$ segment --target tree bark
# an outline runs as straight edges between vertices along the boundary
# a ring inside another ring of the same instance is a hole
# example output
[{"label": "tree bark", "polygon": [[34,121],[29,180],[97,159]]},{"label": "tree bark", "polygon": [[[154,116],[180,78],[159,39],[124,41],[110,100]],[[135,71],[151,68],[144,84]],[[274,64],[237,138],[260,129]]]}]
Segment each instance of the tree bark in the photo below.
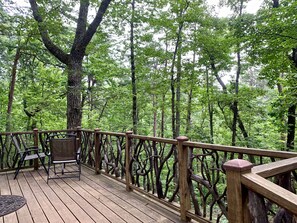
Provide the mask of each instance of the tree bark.
[{"label": "tree bark", "polygon": [[[195,69],[193,65],[193,70],[192,68],[190,79],[189,78],[190,84],[190,90],[188,94],[187,112],[186,130],[185,133],[187,135],[189,134],[192,128],[192,105],[193,91],[193,87],[195,82],[194,81],[194,77]],[[192,63],[195,64],[196,62],[196,53],[194,50]],[[196,26],[195,29],[196,31]]]},{"label": "tree bark", "polygon": [[179,136],[180,134],[180,107],[181,101],[180,103],[181,95],[181,78],[182,68],[181,70],[182,63],[181,59],[182,49],[182,42],[181,38],[183,37],[180,37],[180,43],[178,44],[177,61],[177,67],[176,84],[176,136]]},{"label": "tree bark", "polygon": [[134,35],[134,29],[135,9],[135,0],[132,0],[132,4],[131,2],[132,8],[132,14],[130,24],[130,50],[131,56],[130,54],[131,71],[132,91],[132,110],[133,130],[134,134],[137,134],[138,115],[137,108],[137,92],[136,81],[135,62],[135,54]]},{"label": "tree bark", "polygon": [[176,41],[175,48],[172,61],[171,72],[171,101],[172,119],[172,136],[174,140],[177,136],[176,127],[176,108],[175,99],[176,95],[175,88],[175,81],[176,83],[174,72],[175,63],[177,54],[178,54],[178,50],[181,39],[181,35],[183,26],[183,23],[180,23],[177,35],[177,39]]},{"label": "tree bark", "polygon": [[287,123],[288,127],[287,134],[287,150],[294,150],[295,131],[296,125],[296,104],[292,104],[288,109],[288,119]]},{"label": "tree bark", "polygon": [[[226,86],[220,77],[219,78],[218,72],[213,60],[212,56],[210,56],[211,66],[213,73],[217,80],[221,86],[224,94],[228,94],[227,88]],[[237,114],[237,119],[239,128],[247,143],[247,146],[250,147],[248,132],[247,132],[243,123],[241,119],[239,114]],[[234,114],[233,106],[232,102],[229,106],[230,109],[233,113]]]},{"label": "tree bark", "polygon": [[209,124],[210,132],[209,130],[210,138],[210,143],[214,143],[214,138],[213,121],[213,104],[210,98],[210,88],[211,90],[213,86],[213,82],[212,80],[210,81],[208,70],[207,69],[206,78],[207,95],[208,110],[209,116]]},{"label": "tree bark", "polygon": [[99,8],[93,21],[87,27],[87,18],[88,14],[89,0],[80,0],[79,15],[77,20],[77,24],[75,36],[71,49],[70,53],[65,52],[51,40],[46,24],[41,15],[39,11],[39,7],[36,2],[36,0],[29,0],[33,14],[34,18],[38,24],[38,28],[43,42],[45,46],[52,55],[56,57],[59,61],[66,65],[68,70],[67,103],[67,128],[71,129],[81,125],[82,113],[82,99],[81,95],[82,77],[82,62],[85,55],[86,49],[101,22],[106,11],[111,1],[112,0],[103,0]]},{"label": "tree bark", "polygon": [[[232,133],[232,146],[235,146],[236,144],[237,125],[238,117],[238,99],[237,101],[239,90],[239,79],[241,72],[241,52],[240,47],[241,49],[241,45],[239,42],[237,45],[237,69],[235,81],[234,85],[235,91],[235,98],[233,102],[232,108],[233,112]],[[242,15],[243,3],[243,0],[240,1],[239,14],[239,19]]]},{"label": "tree bark", "polygon": [[18,47],[16,51],[12,68],[11,73],[11,80],[9,89],[8,102],[7,112],[6,125],[6,132],[11,132],[11,116],[12,108],[14,93],[16,79],[17,71],[17,67],[20,56],[21,56],[20,47]]}]

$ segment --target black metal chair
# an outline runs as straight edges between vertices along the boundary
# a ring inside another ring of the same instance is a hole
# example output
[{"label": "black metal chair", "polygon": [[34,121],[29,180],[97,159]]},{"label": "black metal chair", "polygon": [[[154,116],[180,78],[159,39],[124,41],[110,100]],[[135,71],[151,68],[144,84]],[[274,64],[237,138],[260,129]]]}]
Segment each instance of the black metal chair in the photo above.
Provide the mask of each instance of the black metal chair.
[{"label": "black metal chair", "polygon": [[[80,157],[80,152],[79,139],[75,137],[69,137],[69,136],[65,138],[56,138],[54,137],[49,139],[49,154],[46,154],[49,156],[48,163],[48,173],[47,184],[49,179],[53,179],[73,177],[78,177],[80,181],[81,166]],[[76,165],[78,169],[76,170],[70,169],[66,170],[66,164],[74,164]],[[51,169],[52,165],[54,168],[53,167],[54,176],[51,176]],[[56,165],[60,165],[60,169],[57,170]]]},{"label": "black metal chair", "polygon": [[18,175],[19,171],[26,161],[34,160],[35,159],[39,159],[46,172],[47,172],[47,168],[45,167],[44,160],[46,155],[45,154],[41,149],[35,146],[33,146],[27,147],[27,146],[21,135],[15,135],[11,134],[12,142],[17,150],[17,153],[14,162],[13,166],[15,166],[16,163],[18,163],[17,166],[15,173],[14,179],[16,179],[17,175]]}]

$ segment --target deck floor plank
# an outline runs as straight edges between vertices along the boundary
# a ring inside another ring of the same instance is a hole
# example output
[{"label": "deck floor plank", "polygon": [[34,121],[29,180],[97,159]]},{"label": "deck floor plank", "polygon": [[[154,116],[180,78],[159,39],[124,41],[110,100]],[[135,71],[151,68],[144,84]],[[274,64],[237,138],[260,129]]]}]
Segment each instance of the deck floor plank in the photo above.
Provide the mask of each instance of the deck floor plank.
[{"label": "deck floor plank", "polygon": [[35,195],[35,191],[32,191],[30,185],[29,186],[30,181],[28,181],[23,173],[25,173],[28,171],[21,172],[21,170],[18,176],[18,181],[24,197],[27,199],[27,205],[28,207],[34,222],[38,222],[42,223],[49,222],[42,208],[39,204],[37,200]]},{"label": "deck floor plank", "polygon": [[[33,223],[33,221],[29,210],[27,205],[25,205],[25,206],[21,208],[16,212],[18,219],[22,219],[23,222],[29,223]],[[16,195],[23,196],[23,194],[17,180],[13,180],[14,175],[9,175],[9,183],[10,189],[12,194]]]},{"label": "deck floor plank", "polygon": [[[8,181],[8,176],[10,175],[3,174],[5,175],[1,176],[0,185],[1,192],[0,194],[3,195],[11,195],[11,192]],[[2,217],[1,217],[3,222],[8,223],[13,223],[18,221],[17,217],[16,212],[15,212],[8,214]]]},{"label": "deck floor plank", "polygon": [[46,195],[39,186],[32,175],[31,172],[25,172],[24,175],[28,183],[29,181],[30,183],[30,187],[35,196],[36,199],[40,206],[45,211],[43,211],[46,217],[50,223],[58,223],[63,221],[62,219],[54,207],[49,200]]},{"label": "deck floor plank", "polygon": [[[93,196],[87,192],[81,183],[81,181],[78,183],[77,184],[75,180],[67,179],[67,182],[73,189],[75,191],[83,197],[81,198],[86,200],[85,201],[93,208],[103,216],[110,221],[115,222],[122,223],[126,223],[120,217],[113,212],[107,207],[103,204],[101,203],[100,198],[98,199]],[[102,222],[104,221],[99,221]]]},{"label": "deck floor plank", "polygon": [[[49,180],[51,181],[47,184],[62,201],[63,203],[71,212],[79,222],[91,222],[89,223],[95,222],[87,213],[84,208],[80,208],[82,207],[76,202],[80,202],[78,201],[76,201],[55,182],[60,180]],[[46,179],[46,175],[43,175],[43,178]]]},{"label": "deck floor plank", "polygon": [[[92,205],[91,205],[85,200],[83,196],[76,192],[76,188],[77,190],[79,186],[73,185],[69,185],[69,179],[65,179],[61,180],[55,180],[58,185],[61,188],[67,193],[69,197],[70,197],[77,202],[78,205],[85,210],[88,215],[96,222],[100,222],[105,223],[109,222],[98,210],[94,209]],[[49,184],[52,183],[50,180]]]},{"label": "deck floor plank", "polygon": [[146,212],[141,209],[130,200],[132,199],[127,199],[127,197],[123,195],[127,192],[130,196],[131,194],[125,190],[125,187],[120,188],[120,190],[120,194],[114,191],[119,189],[119,188],[115,189],[112,188],[116,187],[116,182],[112,185],[106,185],[106,183],[102,178],[98,179],[94,179],[94,181],[92,181],[92,175],[89,175],[90,173],[84,175],[82,179],[86,181],[91,185],[98,191],[105,194],[108,198],[122,206],[125,210],[127,210],[143,222],[154,222],[155,219],[149,216]]},{"label": "deck floor plank", "polygon": [[46,197],[51,203],[54,207],[56,211],[63,220],[65,222],[71,222],[76,223],[74,222],[79,222],[73,214],[67,207],[63,202],[63,197],[60,198],[54,191],[51,187],[50,188],[46,182],[46,179],[45,179],[41,176],[45,174],[35,171],[31,173],[33,174],[32,175],[39,186],[42,190]]},{"label": "deck floor plank", "polygon": [[[100,206],[98,207],[109,220],[115,219],[113,220],[116,222],[122,222],[137,223],[141,222],[136,218],[124,209],[118,204],[117,204],[110,200],[102,194],[85,182],[83,178],[79,183],[81,186],[85,191],[85,193],[89,193],[88,194],[93,197],[90,199],[95,199],[99,201]],[[109,213],[110,216],[107,216],[106,213]],[[112,215],[115,215],[119,217],[114,217]]]},{"label": "deck floor plank", "polygon": [[170,210],[162,205],[152,201],[144,196],[136,192],[127,192],[124,184],[103,175],[95,175],[93,170],[83,167],[82,169],[81,180],[73,178],[64,179],[50,180],[48,184],[46,182],[47,176],[44,170],[40,168],[38,171],[28,170],[21,170],[18,176],[17,180],[13,180],[13,172],[0,173],[0,194],[14,194],[24,196],[27,200],[27,204],[16,212],[0,217],[0,223],[30,223],[34,222],[43,223],[58,223],[62,222],[69,223],[77,222],[88,223],[96,222],[101,223],[126,223],[145,223],[160,222],[165,223],[181,222],[178,213]]},{"label": "deck floor plank", "polygon": [[[161,209],[152,203],[147,199],[139,196],[136,193],[126,192],[125,187],[123,187],[121,183],[115,181],[112,187],[110,186],[104,189],[109,191],[117,197],[114,198],[118,201],[119,200],[123,200],[139,210],[140,212],[144,213],[149,217],[153,219],[152,223],[153,222],[179,222],[179,217],[176,215],[172,215],[172,213],[167,211],[163,208]],[[106,186],[110,185],[109,179],[107,177],[103,177],[99,179],[97,178],[92,177],[93,174],[91,169],[86,169],[85,177],[86,176],[90,176],[89,181],[94,180],[97,185],[100,186],[100,182],[104,182]],[[147,221],[151,222],[150,220]]]}]

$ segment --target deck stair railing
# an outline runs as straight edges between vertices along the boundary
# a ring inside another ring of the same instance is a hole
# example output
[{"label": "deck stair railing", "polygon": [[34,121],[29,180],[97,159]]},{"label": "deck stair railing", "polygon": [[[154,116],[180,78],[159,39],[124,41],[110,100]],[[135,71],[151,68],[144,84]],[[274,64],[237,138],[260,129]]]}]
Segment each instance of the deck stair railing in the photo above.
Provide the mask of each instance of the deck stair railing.
[{"label": "deck stair railing", "polygon": [[[67,130],[43,131],[35,129],[34,131],[28,132],[0,133],[0,171],[12,170],[15,151],[10,140],[10,134],[21,134],[28,144],[38,145],[46,151],[48,137],[53,134],[76,134],[80,141],[82,163],[94,169],[96,174],[104,174],[125,184],[128,191],[133,190],[138,191],[167,206],[181,213],[181,220],[186,221],[194,219],[200,222],[228,222],[233,210],[230,205],[228,193],[232,192],[231,187],[239,184],[238,179],[230,184],[228,173],[228,163],[235,159],[242,159],[248,161],[253,167],[251,174],[263,165],[276,165],[283,160],[297,157],[297,153],[217,145],[189,141],[187,137],[181,136],[176,139],[170,139],[137,135],[130,131],[124,133],[106,132],[99,129],[89,130],[78,127],[77,129]],[[280,209],[288,207],[274,201],[277,205],[267,206],[268,219],[277,218]],[[277,183],[292,182],[291,187],[296,190],[296,174],[282,174],[284,180],[278,180]],[[250,188],[244,183],[248,181],[246,177],[240,176],[240,187]],[[241,196],[247,201],[245,192]],[[37,161],[33,168],[38,168]],[[27,167],[33,167],[28,162]],[[252,188],[243,191],[253,191]],[[270,204],[266,198],[265,204]],[[269,200],[269,196],[263,195]],[[255,191],[258,196],[259,191]]]}]

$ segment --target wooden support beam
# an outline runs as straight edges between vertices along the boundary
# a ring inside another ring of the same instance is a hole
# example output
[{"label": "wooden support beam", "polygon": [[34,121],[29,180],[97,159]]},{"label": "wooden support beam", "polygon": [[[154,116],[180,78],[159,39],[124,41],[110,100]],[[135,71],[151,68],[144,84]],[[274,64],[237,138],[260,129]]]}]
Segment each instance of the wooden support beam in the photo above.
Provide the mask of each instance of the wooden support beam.
[{"label": "wooden support beam", "polygon": [[190,192],[188,182],[189,177],[188,168],[188,147],[183,145],[183,141],[184,142],[188,140],[188,138],[184,136],[179,136],[178,138],[177,136],[178,146],[178,157],[179,177],[179,186],[180,204],[181,220],[187,222],[191,221],[191,220],[187,215],[187,211],[190,210],[191,206],[190,201]]},{"label": "wooden support beam", "polygon": [[131,131],[127,131],[126,134],[126,140],[125,157],[125,171],[126,185],[126,189],[127,191],[131,191],[133,189],[130,187],[131,181],[130,169],[131,153],[131,147],[132,143],[131,142],[131,138],[128,136],[134,133]]},{"label": "wooden support beam", "polygon": [[250,162],[243,160],[239,159],[235,159],[229,161],[224,164],[224,169],[226,170],[227,180],[227,191],[228,213],[228,219],[229,223],[247,223],[251,222],[251,218],[249,212],[247,202],[248,204],[248,189],[244,188],[241,182],[241,177],[243,173],[250,172],[253,166]]}]

